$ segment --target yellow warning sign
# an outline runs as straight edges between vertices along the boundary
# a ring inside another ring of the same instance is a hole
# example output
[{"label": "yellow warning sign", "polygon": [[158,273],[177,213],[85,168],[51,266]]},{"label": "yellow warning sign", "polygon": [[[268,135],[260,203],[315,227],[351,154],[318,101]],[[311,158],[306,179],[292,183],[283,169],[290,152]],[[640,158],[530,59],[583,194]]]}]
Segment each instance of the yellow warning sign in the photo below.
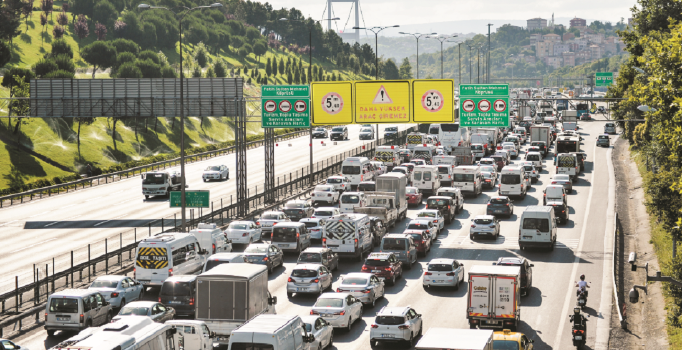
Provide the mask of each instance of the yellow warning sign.
[{"label": "yellow warning sign", "polygon": [[430,79],[426,80],[412,80],[412,98],[413,122],[418,123],[454,123],[454,80],[450,79],[436,80],[438,79]]},{"label": "yellow warning sign", "polygon": [[325,125],[352,124],[354,115],[353,102],[353,84],[350,82],[313,82],[311,85],[311,99],[312,123],[315,125]]},{"label": "yellow warning sign", "polygon": [[396,80],[394,81],[363,81],[355,82],[355,124],[390,124],[411,123],[411,89],[409,80]]}]

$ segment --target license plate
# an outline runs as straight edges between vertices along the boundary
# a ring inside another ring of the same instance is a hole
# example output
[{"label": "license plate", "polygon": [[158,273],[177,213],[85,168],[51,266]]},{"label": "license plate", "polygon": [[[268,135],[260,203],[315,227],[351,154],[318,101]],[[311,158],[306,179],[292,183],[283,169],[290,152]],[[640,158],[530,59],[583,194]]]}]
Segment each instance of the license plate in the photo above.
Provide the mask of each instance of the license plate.
[{"label": "license plate", "polygon": [[504,211],[502,210],[496,210],[493,212],[497,213],[501,213]]},{"label": "license plate", "polygon": [[144,285],[145,284],[151,283],[150,282],[150,280],[138,280],[140,283]]},{"label": "license plate", "polygon": [[502,191],[499,193],[504,194],[508,194],[508,191]]},{"label": "license plate", "polygon": [[382,337],[385,338],[394,338],[395,336],[391,334],[382,334]]},{"label": "license plate", "polygon": [[278,244],[279,247],[288,247],[291,245],[287,244]]},{"label": "license plate", "polygon": [[434,283],[440,283],[444,282],[444,280],[433,280]]},{"label": "license plate", "polygon": [[56,321],[68,321],[71,319],[69,318],[59,317],[55,318],[58,320]]},{"label": "license plate", "polygon": [[575,340],[582,340],[582,336],[575,336]]},{"label": "license plate", "polygon": [[180,304],[183,302],[179,301],[170,301],[167,303],[172,304]]},{"label": "license plate", "polygon": [[580,300],[579,302],[581,305],[586,303],[585,302],[584,300]]},{"label": "license plate", "polygon": [[331,317],[334,315],[330,314],[324,314],[321,316],[326,317]]},{"label": "license plate", "polygon": [[379,270],[374,270],[371,272],[376,273],[380,273],[383,271]]},{"label": "license plate", "polygon": [[297,288],[297,291],[300,291],[298,292],[303,291],[308,291],[309,288]]},{"label": "license plate", "polygon": [[523,238],[530,239],[533,237],[531,236],[523,236]]},{"label": "license plate", "polygon": [[484,323],[489,324],[497,324],[497,321],[487,321]]}]

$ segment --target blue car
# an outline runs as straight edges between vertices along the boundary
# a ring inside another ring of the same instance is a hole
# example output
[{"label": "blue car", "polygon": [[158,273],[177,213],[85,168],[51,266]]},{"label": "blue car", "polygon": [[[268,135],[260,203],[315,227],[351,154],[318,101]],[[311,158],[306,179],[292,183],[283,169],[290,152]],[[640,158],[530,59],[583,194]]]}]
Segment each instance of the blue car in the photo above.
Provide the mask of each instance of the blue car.
[{"label": "blue car", "polygon": [[252,243],[244,250],[244,256],[247,264],[248,263],[266,265],[269,273],[271,273],[274,268],[279,266],[283,266],[283,254],[282,250],[272,244],[264,243]]},{"label": "blue car", "polygon": [[600,135],[597,137],[597,141],[596,145],[599,146],[610,147],[610,139],[609,135]]}]

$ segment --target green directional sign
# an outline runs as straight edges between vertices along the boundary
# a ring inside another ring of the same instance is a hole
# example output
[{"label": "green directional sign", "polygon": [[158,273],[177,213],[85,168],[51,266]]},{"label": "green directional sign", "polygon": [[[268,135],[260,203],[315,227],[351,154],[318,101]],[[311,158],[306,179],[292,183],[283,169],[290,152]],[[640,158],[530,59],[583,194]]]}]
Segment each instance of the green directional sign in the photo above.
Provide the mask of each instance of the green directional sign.
[{"label": "green directional sign", "polygon": [[[210,208],[210,194],[208,190],[196,190],[194,191],[185,191],[185,203],[187,208]],[[170,191],[170,207],[172,208],[181,207],[181,191]]]},{"label": "green directional sign", "polygon": [[508,84],[462,84],[460,87],[460,105],[459,107],[460,125],[468,127],[507,127],[509,124],[509,88]]},{"label": "green directional sign", "polygon": [[310,127],[310,90],[308,85],[262,85],[261,90],[262,108],[261,112],[262,118],[262,128],[306,128]]},{"label": "green directional sign", "polygon": [[599,87],[602,86],[607,86],[612,85],[613,81],[613,72],[604,72],[600,73],[596,73],[595,76],[595,86]]}]

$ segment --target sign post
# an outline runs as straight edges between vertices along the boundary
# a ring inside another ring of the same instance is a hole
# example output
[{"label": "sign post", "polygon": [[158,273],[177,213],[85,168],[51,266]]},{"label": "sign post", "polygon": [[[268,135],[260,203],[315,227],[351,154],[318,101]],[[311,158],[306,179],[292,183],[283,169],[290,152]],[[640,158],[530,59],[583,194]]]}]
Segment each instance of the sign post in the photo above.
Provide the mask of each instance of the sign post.
[{"label": "sign post", "polygon": [[505,127],[509,126],[509,88],[508,84],[462,84],[460,87],[460,125],[468,127]]},{"label": "sign post", "polygon": [[[194,191],[185,191],[185,200],[187,208],[210,208],[210,194],[209,190],[196,190]],[[169,200],[171,208],[181,207],[181,191],[171,191]]]},{"label": "sign post", "polygon": [[595,80],[596,78],[595,86],[599,87],[602,86],[608,86],[612,85],[613,81],[613,72],[603,72],[601,73],[595,73]]},{"label": "sign post", "polygon": [[261,85],[262,112],[262,128],[310,128],[310,90],[308,85]]}]

